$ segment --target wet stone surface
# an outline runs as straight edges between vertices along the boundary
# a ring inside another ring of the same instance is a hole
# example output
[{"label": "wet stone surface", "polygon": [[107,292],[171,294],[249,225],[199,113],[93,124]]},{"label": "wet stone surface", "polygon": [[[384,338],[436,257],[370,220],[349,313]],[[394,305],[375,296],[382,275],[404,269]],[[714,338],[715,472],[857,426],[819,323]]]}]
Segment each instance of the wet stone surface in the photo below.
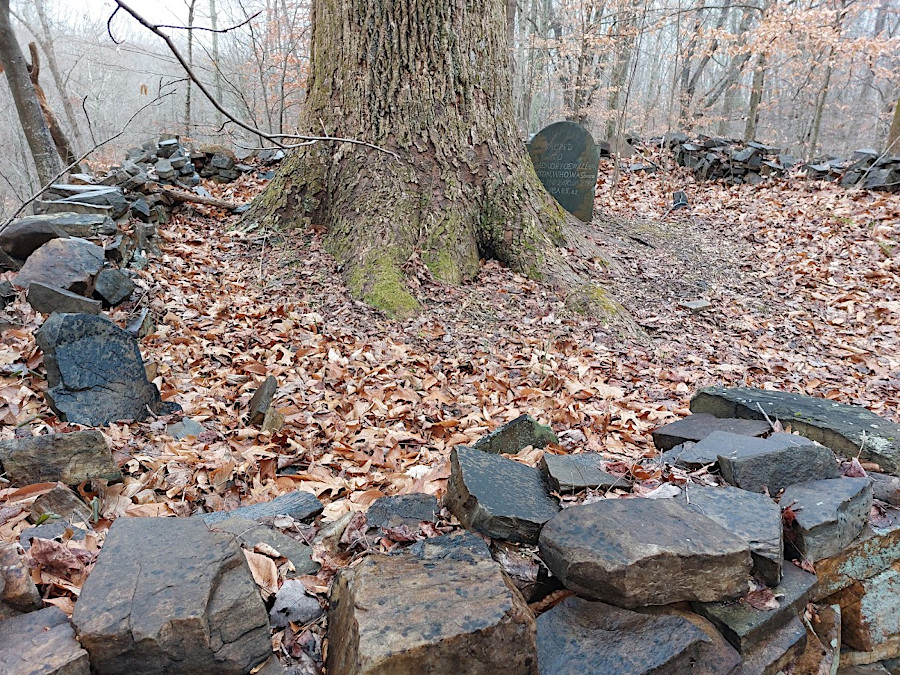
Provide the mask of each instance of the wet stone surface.
[{"label": "wet stone surface", "polygon": [[705,516],[691,510],[671,499],[611,499],[568,508],[544,526],[540,539],[541,558],[567,588],[585,597],[598,599],[624,607],[667,604],[687,600],[709,602],[736,598],[747,592],[751,561],[748,543]]},{"label": "wet stone surface", "polygon": [[771,431],[770,425],[766,421],[718,418],[709,414],[701,413],[692,415],[654,430],[652,434],[655,446],[662,451],[669,450],[686,442],[699,442],[715,431],[719,431],[760,438]]},{"label": "wet stone surface", "polygon": [[440,675],[448,672],[493,675],[529,675],[537,672],[534,618],[518,592],[508,586],[483,541],[470,533],[456,533],[420,542],[398,556],[371,555],[354,567],[339,571],[331,590],[328,620],[329,642],[327,672],[355,675],[390,673],[394,675]]}]

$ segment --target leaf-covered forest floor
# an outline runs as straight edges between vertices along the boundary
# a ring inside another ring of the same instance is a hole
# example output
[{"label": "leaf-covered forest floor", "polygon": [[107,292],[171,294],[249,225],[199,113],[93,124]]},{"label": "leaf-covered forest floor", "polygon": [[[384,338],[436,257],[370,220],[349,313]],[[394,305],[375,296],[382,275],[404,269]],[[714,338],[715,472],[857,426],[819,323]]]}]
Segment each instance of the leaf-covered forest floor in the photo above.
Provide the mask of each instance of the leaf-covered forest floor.
[{"label": "leaf-covered forest floor", "polygon": [[[644,334],[636,335],[566,311],[562,297],[487,260],[476,282],[453,288],[437,283],[413,260],[408,271],[425,310],[417,318],[398,324],[350,298],[332,258],[323,251],[321,231],[274,233],[242,232],[231,218],[204,207],[182,210],[161,230],[163,254],[140,273],[138,298],[111,315],[121,325],[142,306],[150,307],[158,328],[140,346],[165,400],[174,400],[207,430],[199,437],[177,441],[165,434],[166,418],[104,429],[127,478],[121,484],[82,486],[84,499],[100,498],[100,534],[113,518],[125,515],[181,515],[263,501],[297,488],[312,491],[327,504],[324,521],[336,521],[383,495],[420,491],[441,494],[449,473],[449,451],[526,412],[554,427],[566,449],[606,452],[612,471],[631,471],[640,491],[657,488],[660,475],[635,463],[654,454],[650,430],[687,414],[689,398],[700,387],[714,384],[758,386],[800,392],[865,406],[898,422],[900,391],[900,197],[792,180],[758,187],[697,184],[686,173],[624,174],[613,188],[611,165],[601,167],[597,230],[613,261],[603,281],[634,315]],[[41,356],[31,336],[40,319],[21,301],[11,308],[23,325],[5,331],[0,342],[0,437],[74,428],[59,422],[43,401]],[[284,428],[271,436],[241,422],[251,396],[264,376],[279,378],[275,406],[287,417]],[[0,485],[0,539],[11,542],[25,526],[29,492]],[[87,570],[76,563],[65,575],[41,570],[44,593],[67,610]],[[233,186],[210,186],[217,196],[245,201],[263,186],[246,176]],[[324,570],[310,588],[322,592],[332,570],[350,557],[320,552]],[[673,190],[686,189],[691,206],[668,213]],[[680,300],[709,299],[711,307],[696,314],[679,306]]]}]

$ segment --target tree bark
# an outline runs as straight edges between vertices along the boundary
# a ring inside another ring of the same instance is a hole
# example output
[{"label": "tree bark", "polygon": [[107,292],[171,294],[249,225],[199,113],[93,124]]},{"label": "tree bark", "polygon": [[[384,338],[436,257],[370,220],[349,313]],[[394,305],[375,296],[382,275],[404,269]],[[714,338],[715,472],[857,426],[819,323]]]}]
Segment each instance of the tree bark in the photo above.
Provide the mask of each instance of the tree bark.
[{"label": "tree bark", "polygon": [[749,142],[756,140],[756,136],[759,118],[759,107],[762,100],[767,59],[767,52],[762,52],[759,56],[753,74],[751,92],[749,106],[744,135],[744,141]]},{"label": "tree bark", "polygon": [[[211,38],[211,52],[214,80],[214,89],[217,100],[224,103],[223,96],[222,77],[220,67],[219,43],[217,29],[217,15],[216,0],[209,0],[210,25],[213,31]],[[217,129],[221,127],[223,122],[223,118],[221,112],[216,109],[215,116]]]},{"label": "tree bark", "polygon": [[68,166],[74,164],[73,169],[76,173],[81,173],[81,167],[76,163],[77,157],[68,138],[50,106],[45,93],[39,81],[40,73],[40,59],[36,44],[32,41],[29,45],[29,50],[32,61],[29,70],[29,75],[36,95],[57,152],[64,165]]},{"label": "tree bark", "polygon": [[895,155],[900,154],[900,96],[895,104],[893,117],[888,136],[886,152]]},{"label": "tree bark", "polygon": [[63,169],[29,76],[26,62],[11,25],[9,0],[0,0],[0,64],[4,69],[20,122],[36,168],[39,180],[43,186],[47,184]]},{"label": "tree bark", "polygon": [[586,268],[576,269],[557,247],[565,244],[580,248],[574,223],[542,186],[517,135],[510,87],[505,0],[314,0],[310,82],[301,130],[368,141],[394,153],[397,157],[360,145],[324,143],[295,150],[282,164],[266,191],[254,201],[246,219],[264,226],[295,226],[313,223],[325,226],[327,248],[339,262],[351,293],[394,317],[413,315],[420,307],[405,283],[404,266],[417,255],[437,279],[451,284],[471,279],[479,272],[479,258],[494,258],[528,277],[545,280],[567,294],[567,298],[588,311],[615,310],[616,306],[591,282]]},{"label": "tree bark", "polygon": [[[196,0],[187,0],[188,17],[187,18],[187,58],[189,66],[193,69],[193,29],[195,8]],[[186,90],[184,108],[184,133],[185,137],[191,137],[192,131],[192,82],[189,78],[186,83]]]}]

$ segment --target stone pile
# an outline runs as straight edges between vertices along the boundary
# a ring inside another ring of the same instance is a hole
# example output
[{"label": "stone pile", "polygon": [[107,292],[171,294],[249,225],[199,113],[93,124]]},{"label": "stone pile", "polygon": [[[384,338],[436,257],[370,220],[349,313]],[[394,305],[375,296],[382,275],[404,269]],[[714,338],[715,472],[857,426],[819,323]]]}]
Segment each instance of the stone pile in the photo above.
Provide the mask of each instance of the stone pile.
[{"label": "stone pile", "polygon": [[[834,181],[845,187],[861,187],[867,189],[894,192],[900,191],[900,157],[897,153],[884,155],[873,149],[864,148],[854,151],[850,157],[829,157],[806,163],[796,157],[783,152],[779,147],[753,142],[746,143],[735,139],[703,136],[691,138],[682,133],[671,133],[650,140],[649,145],[671,149],[678,164],[691,170],[699,178],[705,180],[721,180],[729,184],[759,184],[768,178],[782,176],[794,170],[802,171],[810,179]],[[632,171],[653,170],[657,167],[651,163],[638,163],[631,166]]]}]

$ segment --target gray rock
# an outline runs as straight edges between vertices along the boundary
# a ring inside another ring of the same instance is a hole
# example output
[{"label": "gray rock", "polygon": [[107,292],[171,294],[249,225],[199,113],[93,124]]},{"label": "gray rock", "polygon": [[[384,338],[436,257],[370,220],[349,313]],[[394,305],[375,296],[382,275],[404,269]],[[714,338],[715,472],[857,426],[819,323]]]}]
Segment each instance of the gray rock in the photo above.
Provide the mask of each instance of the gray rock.
[{"label": "gray rock", "polygon": [[304,585],[298,580],[290,580],[285,581],[276,594],[274,603],[269,613],[270,624],[278,628],[285,628],[291,622],[301,625],[307,625],[319,619],[325,612],[317,598],[306,593]]},{"label": "gray rock", "polygon": [[93,670],[98,674],[135,672],[156,673],[245,673],[272,655],[267,613],[245,559],[232,535],[209,531],[201,520],[189,518],[120,518],[113,523],[97,562],[77,601],[73,618],[80,641],[90,654]]},{"label": "gray rock", "polygon": [[15,485],[24,485],[47,482],[60,482],[70,485],[77,485],[87,480],[98,478],[112,481],[121,480],[122,476],[101,433],[95,430],[83,430],[74,432],[19,438],[0,442],[0,461],[9,480]]},{"label": "gray rock", "polygon": [[736,598],[747,592],[752,560],[747,542],[706,517],[671,499],[609,499],[567,508],[545,525],[540,537],[541,559],[566,587],[580,595],[625,607],[667,604],[687,600],[709,602]]},{"label": "gray rock", "polygon": [[238,515],[208,525],[211,530],[227,532],[235,536],[244,548],[252,550],[257,543],[265,543],[273,548],[294,565],[295,571],[287,576],[315,574],[319,571],[320,565],[311,559],[312,551],[311,547],[283,533],[244,517]]},{"label": "gray rock", "polygon": [[233,158],[226,154],[222,153],[215,153],[209,162],[209,166],[221,171],[227,171],[232,170],[235,164],[234,158]]},{"label": "gray rock", "polygon": [[154,166],[158,177],[162,180],[170,180],[174,179],[176,175],[176,171],[169,160],[164,158],[159,158]]},{"label": "gray rock", "polygon": [[739,453],[728,456],[719,456],[718,461],[722,476],[728,483],[749,491],[762,493],[767,491],[772,495],[792,484],[818,480],[838,478],[840,474],[839,467],[832,451],[825,447],[797,437],[804,445],[753,452]]},{"label": "gray rock", "polygon": [[635,675],[697,673],[705,666],[709,673],[729,673],[739,664],[739,658],[733,653],[731,660],[723,662],[721,653],[714,649],[711,641],[703,631],[685,618],[674,615],[645,615],[598,602],[592,602],[570,596],[537,619],[537,640],[539,671],[540,675],[583,675],[587,673],[607,673],[619,675]]},{"label": "gray rock", "polygon": [[41,595],[31,577],[31,573],[19,553],[17,544],[11,543],[0,543],[0,576],[2,580],[0,592],[0,603],[15,610],[23,612],[29,612],[39,609],[42,605]]},{"label": "gray rock", "polygon": [[528,414],[519,417],[480,439],[473,444],[473,448],[490,453],[516,454],[525,447],[543,448],[549,443],[558,443],[558,439],[549,426],[541,425]]},{"label": "gray rock", "polygon": [[778,608],[767,610],[757,609],[743,602],[717,603],[693,603],[694,610],[711,621],[740,653],[746,654],[754,650],[779,629],[785,626],[805,609],[817,580],[815,575],[806,572],[791,563],[784,567],[784,575],[781,583],[773,591],[779,602]]},{"label": "gray rock", "polygon": [[385,529],[391,529],[404,525],[415,531],[421,521],[434,522],[440,510],[436,498],[432,495],[417,493],[406,495],[383,497],[375,501],[366,512],[367,521],[370,526]]},{"label": "gray rock", "polygon": [[456,446],[451,452],[451,474],[444,500],[445,505],[467,529],[474,529],[492,538],[536,544],[542,526],[559,512],[559,506],[548,494],[538,470],[506,458],[463,446]]},{"label": "gray rock", "polygon": [[759,438],[722,431],[714,431],[699,442],[692,444],[687,442],[663,453],[661,457],[662,461],[669,464],[693,470],[710,465],[718,465],[719,456],[733,457],[746,456],[806,445],[810,442],[800,436],[784,433],[776,433],[766,438]]},{"label": "gray rock", "polygon": [[[129,203],[125,198],[121,187],[97,187],[92,190],[81,192],[57,202],[64,205],[70,203],[87,204],[101,207],[106,206],[110,207],[109,216],[114,219],[119,218],[127,212],[129,207]],[[123,182],[127,179],[127,175],[124,175]]]},{"label": "gray rock", "polygon": [[21,260],[14,258],[8,254],[0,247],[0,270],[6,270],[17,271],[21,269],[23,263]]},{"label": "gray rock", "polygon": [[180,440],[191,436],[196,437],[203,433],[204,427],[194,420],[188,417],[184,417],[180,422],[172,424],[166,426],[166,433],[176,439]]},{"label": "gray rock", "polygon": [[157,387],[148,381],[137,343],[132,336],[105,319],[85,314],[53,314],[35,335],[36,342],[43,351],[48,385],[46,395],[51,406],[62,420],[92,426],[102,426],[118,420],[142,420],[152,414],[167,414],[179,409],[177,405],[162,402]]},{"label": "gray rock", "polygon": [[271,522],[277,515],[286,515],[300,521],[305,521],[314,517],[322,512],[324,506],[312,493],[298,490],[281,496],[270,501],[246,506],[230,511],[213,512],[197,514],[198,517],[208,524],[217,523],[232,517],[238,516],[259,522]]},{"label": "gray rock", "polygon": [[135,251],[137,243],[134,237],[129,234],[122,234],[116,236],[113,240],[106,244],[104,251],[106,259],[123,266],[128,265],[131,261]]},{"label": "gray rock", "polygon": [[68,236],[88,239],[100,236],[108,236],[113,235],[118,231],[112,219],[107,216],[97,215],[88,215],[71,212],[61,212],[53,214],[46,214],[21,218],[16,221],[24,226],[29,227],[36,223],[45,223],[63,232]]},{"label": "gray rock", "polygon": [[798,394],[747,388],[734,388],[713,387],[700,391],[691,401],[691,412],[707,412],[719,417],[737,417],[749,419],[765,419],[759,407],[772,419],[777,419],[803,435],[828,447],[838,454],[855,457],[858,453],[861,460],[878,463],[886,472],[900,473],[900,424],[888,421],[863,408]]},{"label": "gray rock", "polygon": [[873,497],[893,506],[900,506],[900,477],[883,474],[875,472],[869,472],[869,476],[873,481]]},{"label": "gray rock", "polygon": [[767,637],[764,642],[744,656],[740,675],[775,675],[781,672],[792,661],[803,652],[807,641],[807,629],[801,618],[793,617],[787,625],[779,629]]},{"label": "gray rock", "polygon": [[776,586],[781,579],[783,556],[782,520],[780,508],[767,496],[732,487],[707,487],[690,485],[676,498],[689,509],[704,515],[747,542],[750,548],[753,562],[752,573],[770,586]]},{"label": "gray rock", "polygon": [[267,411],[271,405],[275,394],[277,390],[277,379],[270,375],[264,381],[256,391],[250,401],[247,422],[248,425],[257,425],[262,423],[265,417]]},{"label": "gray rock", "polygon": [[104,249],[86,240],[77,238],[58,239],[49,241],[33,252],[23,266],[15,280],[16,285],[26,288],[34,281],[89,297],[93,289],[94,279],[105,263]]},{"label": "gray rock", "polygon": [[125,330],[136,339],[141,339],[155,332],[156,326],[150,313],[147,307],[141,309],[137,316],[128,322]]},{"label": "gray rock", "polygon": [[867,478],[840,478],[795,484],[786,489],[780,501],[782,509],[790,507],[795,516],[794,523],[785,527],[785,540],[803,558],[813,562],[836,555],[859,535],[867,522],[872,502],[872,492],[871,481]]},{"label": "gray rock", "polygon": [[75,213],[85,215],[94,215],[104,217],[111,217],[113,212],[113,208],[107,205],[97,204],[91,204],[74,200],[68,200],[50,201],[37,200],[34,204],[34,210],[35,214],[49,215],[61,213]]},{"label": "gray rock", "polygon": [[54,224],[53,217],[31,216],[14,220],[0,232],[0,247],[9,255],[19,259],[25,260],[36,250],[49,241],[58,238],[69,238],[67,233]]},{"label": "gray rock", "polygon": [[632,484],[628,480],[608,473],[601,469],[602,456],[598,453],[585,453],[569,455],[556,455],[545,451],[541,460],[539,468],[550,490],[558,493],[575,492],[590,488],[598,488],[602,490],[608,490],[614,487],[627,488]]},{"label": "gray rock", "polygon": [[38,526],[27,528],[20,533],[19,538],[20,545],[27,551],[31,545],[31,540],[35,538],[54,540],[60,542],[66,537],[67,533],[71,535],[67,538],[76,541],[84,540],[87,532],[83,529],[75,526],[63,520],[52,520],[44,524]]},{"label": "gray rock", "polygon": [[110,268],[105,268],[96,276],[94,293],[101,298],[110,306],[117,306],[130,297],[136,287],[132,280],[119,270]]},{"label": "gray rock", "polygon": [[42,610],[10,618],[0,622],[0,672],[18,675],[90,675],[90,666],[88,654],[75,638],[75,633],[65,614],[56,607],[48,607]]},{"label": "gray rock", "polygon": [[509,587],[483,541],[469,533],[456,533],[417,543],[398,556],[370,555],[353,567],[340,570],[331,588],[328,619],[329,646],[326,671],[343,675],[474,673],[505,675],[536,675],[535,620],[518,592]]},{"label": "gray rock", "polygon": [[770,425],[765,421],[718,418],[712,415],[700,413],[685,418],[662,426],[653,431],[652,435],[655,446],[662,451],[669,450],[686,442],[700,442],[715,431],[719,431],[754,437],[761,437],[771,431]]},{"label": "gray rock", "polygon": [[35,311],[44,314],[50,314],[54,312],[98,314],[103,310],[101,302],[61,289],[56,288],[37,281],[33,281],[29,284],[26,297],[27,301]]},{"label": "gray rock", "polygon": [[71,523],[84,524],[89,523],[92,515],[90,508],[69,488],[63,483],[59,483],[48,492],[37,497],[30,507],[31,516],[30,520],[35,523],[43,515],[57,516],[62,519]]},{"label": "gray rock", "polygon": [[900,565],[895,565],[867,579],[857,582],[828,598],[828,602],[839,605],[841,609],[842,624],[841,639],[844,646],[855,651],[872,653],[871,662],[879,658],[895,658],[900,656],[900,604],[898,598],[900,591]]}]

